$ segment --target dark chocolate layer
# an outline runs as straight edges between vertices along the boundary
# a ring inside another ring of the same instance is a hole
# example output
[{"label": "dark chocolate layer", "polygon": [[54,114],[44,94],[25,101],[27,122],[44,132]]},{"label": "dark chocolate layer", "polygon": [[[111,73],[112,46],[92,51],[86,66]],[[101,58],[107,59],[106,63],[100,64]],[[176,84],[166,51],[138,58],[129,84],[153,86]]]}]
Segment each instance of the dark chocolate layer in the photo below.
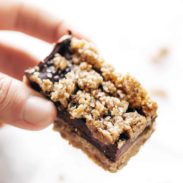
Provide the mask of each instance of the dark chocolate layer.
[{"label": "dark chocolate layer", "polygon": [[[124,140],[124,143],[122,147],[118,148],[117,141],[115,144],[107,145],[103,144],[99,141],[93,137],[90,131],[87,127],[84,120],[80,119],[72,119],[70,118],[68,113],[64,111],[60,112],[59,113],[59,117],[60,118],[65,122],[72,126],[73,128],[74,133],[76,133],[85,139],[93,145],[100,151],[109,159],[114,162],[125,152],[126,152],[133,143],[142,135],[143,135],[143,133],[151,127],[147,126],[141,134],[133,141],[130,138],[129,140],[125,134],[121,134],[119,140]],[[59,118],[58,120],[57,123],[59,123]]]}]

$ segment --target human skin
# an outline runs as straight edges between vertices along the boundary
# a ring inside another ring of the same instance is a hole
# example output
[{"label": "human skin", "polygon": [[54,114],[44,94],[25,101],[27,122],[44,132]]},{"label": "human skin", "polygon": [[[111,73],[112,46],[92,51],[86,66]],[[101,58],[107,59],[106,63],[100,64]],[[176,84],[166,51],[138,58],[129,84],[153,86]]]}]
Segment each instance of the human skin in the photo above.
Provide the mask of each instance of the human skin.
[{"label": "human skin", "polygon": [[[38,130],[42,129],[46,127],[53,122],[56,116],[56,110],[52,102],[49,101],[44,98],[38,93],[34,91],[27,86],[21,81],[24,73],[24,70],[37,64],[38,60],[30,54],[24,51],[12,46],[5,43],[0,42],[0,122],[7,123],[14,126],[21,128],[32,130]],[[8,2],[4,0],[0,0],[0,30],[11,30],[21,32],[27,34],[45,41],[49,43],[53,43],[57,41],[65,34],[70,30],[74,36],[80,38],[84,37],[67,25],[64,21],[50,15],[46,12],[32,6],[22,3]]]}]

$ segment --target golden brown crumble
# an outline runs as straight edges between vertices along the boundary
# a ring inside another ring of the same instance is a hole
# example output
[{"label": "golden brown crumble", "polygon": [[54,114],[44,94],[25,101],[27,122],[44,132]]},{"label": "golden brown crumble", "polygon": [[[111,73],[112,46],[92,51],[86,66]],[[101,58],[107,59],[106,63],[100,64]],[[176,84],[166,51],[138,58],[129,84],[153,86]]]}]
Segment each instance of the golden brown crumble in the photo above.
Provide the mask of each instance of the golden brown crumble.
[{"label": "golden brown crumble", "polygon": [[103,78],[99,75],[101,74],[99,74],[93,70],[89,71],[82,71],[78,73],[78,86],[82,89],[96,89],[98,88],[101,83],[102,85]]},{"label": "golden brown crumble", "polygon": [[123,145],[124,145],[126,141],[124,140],[119,140],[117,144],[117,148],[120,149],[121,149]]},{"label": "golden brown crumble", "polygon": [[147,120],[144,116],[141,115],[136,112],[129,112],[131,113],[126,113],[122,116],[124,116],[124,123],[125,129],[124,129],[125,131],[131,139],[133,139],[137,138],[138,135],[144,130],[147,125],[148,121]]},{"label": "golden brown crumble", "polygon": [[126,93],[126,98],[128,102],[129,100],[130,105],[135,108],[142,108],[142,110],[146,116],[156,117],[157,104],[153,101],[151,99],[145,90],[144,90],[139,82],[129,75],[125,75],[122,80],[122,85],[121,89]]},{"label": "golden brown crumble", "polygon": [[[40,85],[43,92],[50,92],[50,98],[55,102],[60,102],[62,106],[67,110],[72,118],[81,118],[86,120],[86,124],[94,137],[105,144],[113,144],[118,140],[120,135],[123,133],[130,139],[134,139],[148,126],[150,121],[156,117],[157,104],[151,100],[146,91],[142,87],[139,82],[129,75],[119,75],[115,73],[114,68],[110,65],[105,63],[94,46],[90,43],[84,40],[80,40],[73,37],[71,42],[72,58],[71,62],[59,54],[55,54],[52,60],[53,64],[57,71],[65,71],[68,67],[73,68],[56,82],[52,82],[48,79],[41,79],[39,75],[39,70],[30,71],[31,75],[30,79]],[[133,109],[133,111],[128,111],[128,108]],[[123,141],[117,145],[122,145]],[[142,111],[139,114],[138,111]]]},{"label": "golden brown crumble", "polygon": [[110,81],[104,81],[102,84],[103,90],[106,92],[111,94],[116,93],[117,90],[114,84]]},{"label": "golden brown crumble", "polygon": [[75,88],[75,81],[72,76],[73,73],[68,73],[66,76],[66,78],[60,80],[54,84],[53,91],[51,93],[51,99],[56,102],[59,101],[65,109],[68,105],[68,100],[72,93],[74,92]]},{"label": "golden brown crumble", "polygon": [[41,85],[41,87],[44,92],[48,92],[52,91],[53,85],[53,83],[48,79],[43,79]]},{"label": "golden brown crumble", "polygon": [[64,70],[67,66],[69,63],[69,61],[64,57],[57,53],[56,53],[53,59],[53,62],[56,69],[59,69]]},{"label": "golden brown crumble", "polygon": [[30,69],[32,70],[28,72],[34,73],[30,76],[31,81],[32,81],[40,85],[41,85],[42,81],[39,76],[41,74],[39,72],[35,72],[35,70],[34,69]]},{"label": "golden brown crumble", "polygon": [[31,75],[30,79],[38,84],[44,92],[50,92],[51,91],[53,87],[53,83],[48,79],[45,79],[41,80],[39,76],[39,72],[35,72]]}]

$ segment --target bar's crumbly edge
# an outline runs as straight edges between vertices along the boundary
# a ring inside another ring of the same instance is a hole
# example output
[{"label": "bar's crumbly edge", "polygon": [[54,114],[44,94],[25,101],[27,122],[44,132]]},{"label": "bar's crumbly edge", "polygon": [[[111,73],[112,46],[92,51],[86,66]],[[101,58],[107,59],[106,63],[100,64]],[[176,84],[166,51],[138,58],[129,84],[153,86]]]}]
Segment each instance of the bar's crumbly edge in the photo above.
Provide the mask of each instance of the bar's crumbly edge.
[{"label": "bar's crumbly edge", "polygon": [[[76,42],[74,46],[74,49],[79,50],[80,49],[82,56],[85,59],[93,66],[97,68],[103,67],[104,74],[105,79],[109,80],[110,82],[108,87],[114,87],[111,84],[113,81],[119,88],[121,87],[127,93],[126,98],[125,100],[129,101],[132,107],[137,108],[141,108],[141,109],[146,116],[147,120],[148,118],[148,126],[149,124],[152,128],[152,120],[153,122],[156,116],[156,111],[157,107],[156,103],[151,100],[147,93],[135,79],[128,75],[121,77],[117,77],[112,69],[106,65],[103,66],[103,60],[99,57],[97,57],[97,51],[93,47],[82,49],[85,45],[86,42],[77,42],[77,39]],[[119,163],[123,164],[124,159],[130,159],[129,158],[131,154],[132,156],[132,152],[136,151],[138,145],[134,142],[134,148],[130,148],[134,150],[129,149],[126,154],[128,154],[128,156],[124,154],[114,163],[110,162],[103,154],[103,158],[107,161],[111,163],[109,163],[108,164],[114,165],[112,169],[106,166],[103,167],[110,170],[110,169],[114,171],[114,167],[119,168]],[[145,127],[144,125],[143,118],[142,118],[140,122],[135,127],[131,129],[127,128],[129,135],[131,135],[131,138],[135,138],[142,132]],[[112,139],[110,135],[103,136],[103,133],[102,136],[97,131],[96,135],[95,133],[92,135],[105,143],[114,143],[118,138],[118,136],[113,136],[116,138]],[[45,90],[49,90],[50,84],[49,80],[45,80],[45,82],[40,83],[40,78],[36,77],[33,77],[35,78],[31,78],[38,84],[42,84],[42,89]],[[59,63],[55,66],[59,66],[60,68],[65,67],[65,60],[62,59],[63,62],[61,64]],[[91,152],[83,147],[79,147],[82,149],[92,156],[92,152],[95,152],[93,151]],[[87,126],[92,129],[94,127],[91,120],[90,121],[90,122]],[[59,132],[64,133],[63,131],[58,128],[57,124],[55,123],[56,128]],[[140,145],[146,140],[141,140],[142,141],[138,144],[140,149]],[[82,65],[82,68],[90,66],[85,64],[86,65]],[[86,84],[84,80],[81,84],[81,85]],[[148,134],[147,136],[141,139],[147,139]],[[139,126],[139,130],[135,128]],[[83,138],[78,136],[80,140]],[[87,140],[83,139],[84,143]],[[92,85],[92,87],[97,87],[94,85]],[[99,159],[95,157],[95,160]],[[117,166],[113,164],[118,164],[118,166]],[[92,130],[95,132],[96,129]],[[102,155],[101,151],[99,154]],[[79,114],[75,113],[77,117],[77,115]],[[94,147],[91,143],[90,145]],[[66,102],[64,101],[62,100],[62,102]],[[98,151],[96,148],[96,152]],[[100,80],[99,76],[98,79]],[[119,131],[118,134],[116,135],[119,135]],[[122,161],[119,160],[123,159]],[[115,133],[112,134],[115,135]],[[119,112],[121,111],[116,111]]]},{"label": "bar's crumbly edge", "polygon": [[122,168],[126,165],[130,158],[134,156],[140,150],[141,146],[145,143],[154,131],[154,127],[155,123],[152,123],[152,125],[148,127],[128,149],[120,156],[118,160],[114,162],[109,160],[106,156],[93,145],[86,140],[78,134],[77,133],[74,128],[63,121],[64,120],[58,119],[55,123],[54,129],[59,132],[62,137],[69,141],[70,144],[79,149],[83,150],[89,158],[91,158],[94,162],[100,166],[105,170],[109,171],[113,173]]}]

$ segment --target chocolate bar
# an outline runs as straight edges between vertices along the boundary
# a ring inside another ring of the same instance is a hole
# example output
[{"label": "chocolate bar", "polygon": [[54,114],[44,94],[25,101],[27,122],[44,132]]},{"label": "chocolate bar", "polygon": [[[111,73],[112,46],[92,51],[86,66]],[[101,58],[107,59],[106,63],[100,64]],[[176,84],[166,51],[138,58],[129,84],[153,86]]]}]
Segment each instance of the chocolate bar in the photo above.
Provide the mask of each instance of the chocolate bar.
[{"label": "chocolate bar", "polygon": [[113,67],[105,62],[94,45],[88,41],[75,38],[71,36],[64,36],[55,46],[52,52],[45,60],[34,67],[26,70],[25,75],[31,87],[42,94],[49,99],[54,102],[57,109],[57,118],[54,123],[54,129],[57,131],[74,146],[81,149],[98,164],[106,170],[114,172],[125,165],[131,156],[137,153],[140,147],[151,135],[154,130],[154,124],[157,113],[157,104],[149,96],[138,81],[128,74],[122,75],[116,73]]}]

